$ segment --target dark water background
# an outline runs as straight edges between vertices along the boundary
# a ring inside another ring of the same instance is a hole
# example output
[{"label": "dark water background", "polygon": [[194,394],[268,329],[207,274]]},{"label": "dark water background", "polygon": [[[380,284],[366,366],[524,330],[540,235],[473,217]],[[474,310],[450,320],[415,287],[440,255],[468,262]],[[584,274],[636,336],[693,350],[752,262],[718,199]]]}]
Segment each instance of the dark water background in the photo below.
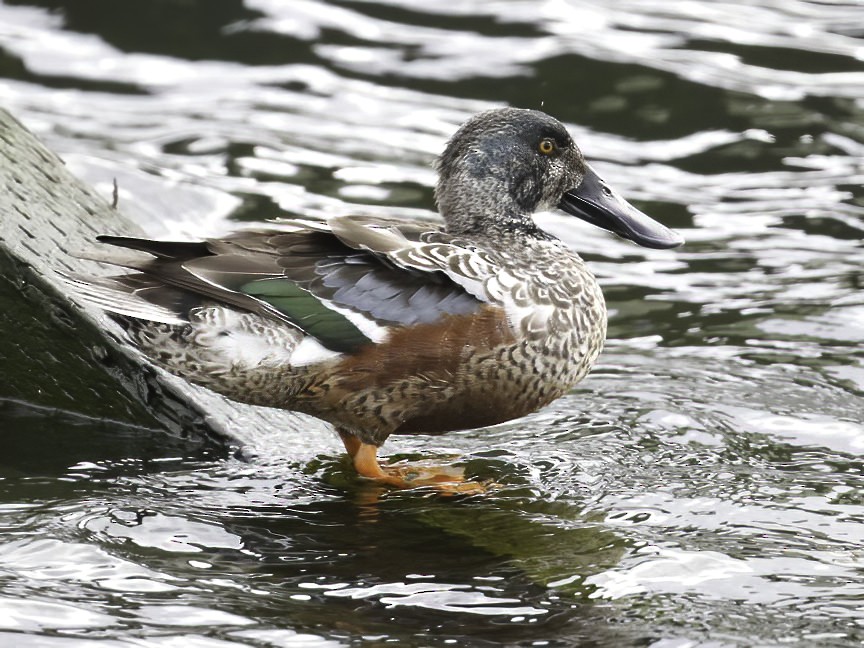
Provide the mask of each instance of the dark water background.
[{"label": "dark water background", "polygon": [[[864,640],[864,253],[864,3],[749,0],[502,1],[139,0],[0,2],[0,102],[64,157],[71,169],[106,194],[117,177],[121,209],[154,236],[202,236],[280,215],[362,212],[420,214],[431,208],[432,160],[456,125],[478,110],[501,104],[541,107],[565,121],[601,174],[646,211],[683,232],[689,243],[679,251],[646,251],[555,214],[540,221],[585,255],[603,283],[610,307],[610,341],[598,367],[573,393],[536,415],[489,430],[393,441],[386,449],[402,456],[461,457],[470,472],[503,484],[493,495],[456,501],[408,492],[385,493],[352,481],[333,435],[268,436],[266,458],[245,464],[219,446],[15,402],[0,401],[0,646],[72,647],[579,646],[676,648],[742,646],[860,646]],[[25,367],[2,367],[3,381],[26,375]]]}]

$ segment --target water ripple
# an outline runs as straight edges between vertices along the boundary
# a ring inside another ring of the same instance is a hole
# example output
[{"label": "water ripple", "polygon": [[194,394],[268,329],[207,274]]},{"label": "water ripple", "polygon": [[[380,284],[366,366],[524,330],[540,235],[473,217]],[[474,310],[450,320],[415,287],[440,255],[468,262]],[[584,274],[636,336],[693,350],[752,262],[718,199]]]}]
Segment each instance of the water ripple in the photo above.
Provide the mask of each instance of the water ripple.
[{"label": "water ripple", "polygon": [[147,431],[19,406],[0,408],[7,450],[0,472],[0,643],[12,645],[297,646],[482,644],[571,646],[859,645],[862,629],[864,338],[860,263],[864,214],[864,76],[860,2],[627,0],[612,7],[595,0],[416,2],[405,0],[249,0],[207,5],[189,2],[156,12],[157,3],[101,3],[97,22],[85,7],[24,0],[0,6],[0,100],[107,197],[118,180],[121,209],[156,237],[201,236],[278,216],[353,213],[430,214],[435,176],[430,164],[456,126],[474,112],[505,103],[546,108],[564,120],[597,170],[643,209],[684,232],[688,245],[677,251],[644,250],[560,215],[541,215],[540,223],[584,254],[603,285],[610,310],[610,340],[595,372],[569,395],[536,415],[487,430],[390,441],[386,450],[397,458],[459,461],[471,475],[497,483],[487,496],[455,500],[358,484],[340,456],[337,439],[315,422],[301,430],[254,430],[256,461],[248,463]]}]

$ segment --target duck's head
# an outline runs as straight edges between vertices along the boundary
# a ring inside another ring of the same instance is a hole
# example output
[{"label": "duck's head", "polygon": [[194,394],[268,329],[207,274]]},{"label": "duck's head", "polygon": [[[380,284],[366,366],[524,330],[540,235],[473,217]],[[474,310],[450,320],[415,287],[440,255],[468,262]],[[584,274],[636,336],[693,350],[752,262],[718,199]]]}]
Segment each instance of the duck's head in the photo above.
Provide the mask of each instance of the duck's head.
[{"label": "duck's head", "polygon": [[564,126],[559,121],[539,111],[511,108],[503,108],[480,113],[468,121],[454,134],[437,163],[439,178],[435,193],[436,202],[450,232],[456,235],[494,230],[537,232],[532,216],[536,212],[557,208],[646,247],[671,248],[684,243],[680,236],[635,208],[614,191],[588,165]]}]

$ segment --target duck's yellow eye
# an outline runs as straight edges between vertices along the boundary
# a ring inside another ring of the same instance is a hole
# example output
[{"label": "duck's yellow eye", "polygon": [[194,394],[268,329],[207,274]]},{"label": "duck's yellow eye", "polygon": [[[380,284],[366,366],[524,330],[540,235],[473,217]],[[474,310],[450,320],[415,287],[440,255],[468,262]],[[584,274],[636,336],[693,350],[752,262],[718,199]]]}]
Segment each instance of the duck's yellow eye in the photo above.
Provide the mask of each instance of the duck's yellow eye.
[{"label": "duck's yellow eye", "polygon": [[539,142],[538,148],[539,152],[545,155],[550,155],[554,153],[557,149],[557,145],[555,141],[551,138],[545,138]]}]

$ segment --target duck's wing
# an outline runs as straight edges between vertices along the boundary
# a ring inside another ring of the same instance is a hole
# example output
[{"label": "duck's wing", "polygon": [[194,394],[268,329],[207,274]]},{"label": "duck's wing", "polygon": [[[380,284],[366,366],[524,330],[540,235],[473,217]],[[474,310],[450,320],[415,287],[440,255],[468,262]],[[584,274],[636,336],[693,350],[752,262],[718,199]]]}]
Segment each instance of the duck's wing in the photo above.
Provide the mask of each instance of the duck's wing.
[{"label": "duck's wing", "polygon": [[500,309],[514,335],[536,339],[547,335],[550,329],[561,325],[559,308],[569,308],[572,295],[577,294],[580,277],[549,267],[538,276],[531,265],[504,262],[507,252],[486,250],[472,239],[455,237],[443,231],[410,229],[360,218],[343,218],[329,222],[332,232],[346,245],[355,249],[369,251],[406,271],[442,275],[480,303],[490,304]]},{"label": "duck's wing", "polygon": [[[90,283],[90,295],[84,295],[108,310],[147,320],[147,309],[140,306],[142,300],[152,305],[155,321],[182,321],[191,309],[206,301],[215,301],[283,321],[318,339],[327,349],[348,353],[366,344],[385,340],[392,328],[435,322],[448,315],[465,315],[478,311],[486,301],[453,279],[440,263],[433,263],[424,255],[443,252],[423,251],[422,234],[429,225],[364,219],[336,218],[328,222],[300,221],[282,230],[250,230],[222,239],[191,243],[165,242],[123,237],[98,237],[101,242],[150,254],[145,261],[114,261],[141,273]],[[124,303],[116,292],[126,292],[139,304]],[[108,282],[116,290],[110,299],[105,297]]]}]

